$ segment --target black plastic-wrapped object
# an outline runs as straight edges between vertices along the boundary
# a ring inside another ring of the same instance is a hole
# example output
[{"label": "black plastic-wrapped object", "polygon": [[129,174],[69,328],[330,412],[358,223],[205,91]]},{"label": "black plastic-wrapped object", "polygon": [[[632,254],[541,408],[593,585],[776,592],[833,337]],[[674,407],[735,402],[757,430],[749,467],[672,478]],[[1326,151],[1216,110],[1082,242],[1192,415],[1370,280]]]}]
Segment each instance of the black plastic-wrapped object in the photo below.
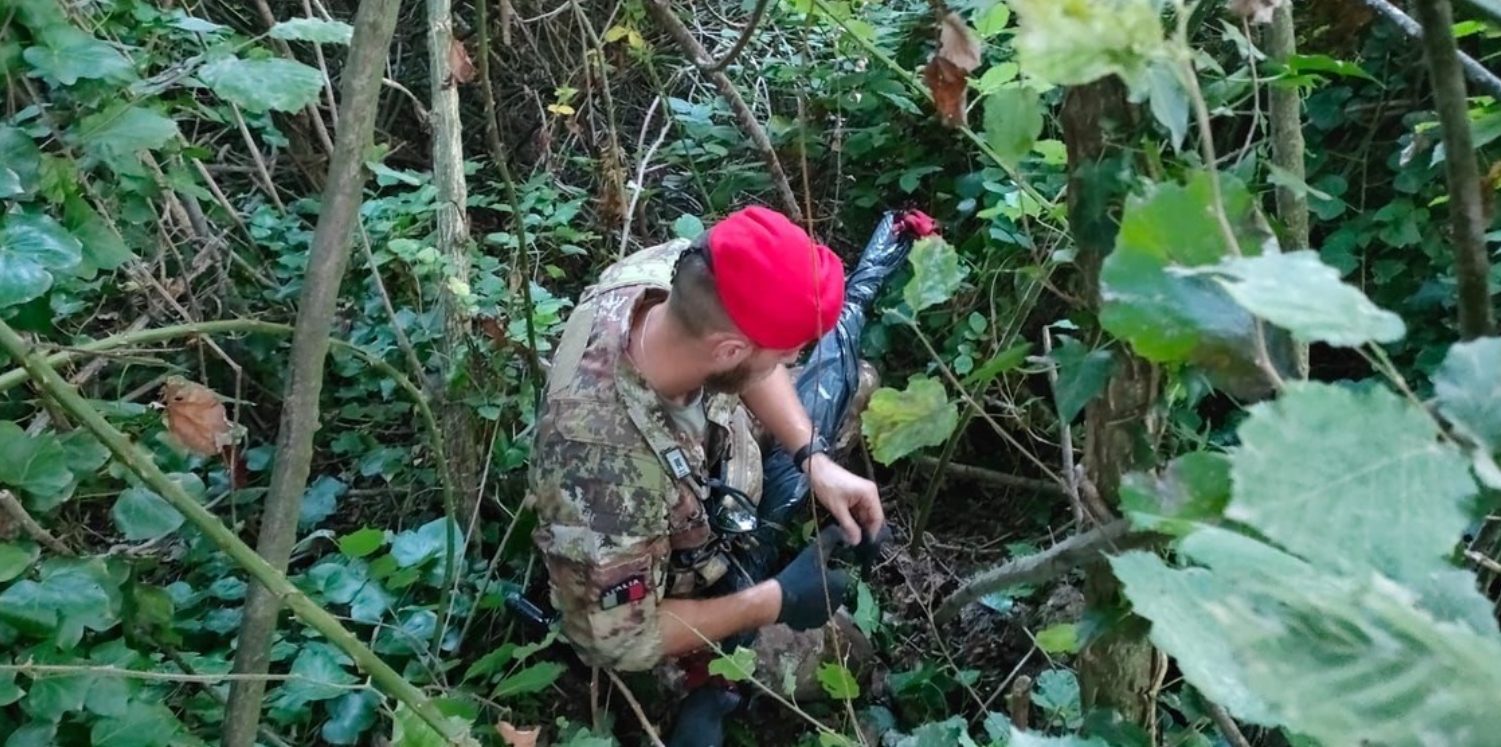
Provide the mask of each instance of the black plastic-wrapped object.
[{"label": "black plastic-wrapped object", "polygon": [[[795,382],[799,398],[810,416],[816,433],[834,434],[846,416],[858,385],[860,340],[871,304],[888,278],[905,260],[915,239],[935,232],[933,220],[919,211],[885,212],[846,282],[845,301],[837,325],[817,342]],[[763,456],[763,487],[758,511],[759,525],[751,534],[752,541],[739,543],[737,558],[745,575],[736,580],[747,586],[770,577],[782,542],[800,510],[806,506],[809,493],[808,478],[793,465],[791,454],[778,445]]]}]

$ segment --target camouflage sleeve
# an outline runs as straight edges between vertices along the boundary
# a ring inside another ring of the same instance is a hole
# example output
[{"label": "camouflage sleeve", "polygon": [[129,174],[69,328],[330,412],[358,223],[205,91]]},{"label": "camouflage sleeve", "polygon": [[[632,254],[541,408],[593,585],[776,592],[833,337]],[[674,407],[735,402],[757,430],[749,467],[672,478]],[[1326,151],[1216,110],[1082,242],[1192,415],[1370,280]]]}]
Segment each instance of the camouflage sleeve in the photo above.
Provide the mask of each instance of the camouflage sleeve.
[{"label": "camouflage sleeve", "polygon": [[605,535],[587,528],[553,523],[538,528],[538,540],[549,575],[552,602],[561,614],[564,634],[587,664],[635,672],[652,668],[664,657],[656,612],[664,584],[668,543],[665,537],[652,538]]},{"label": "camouflage sleeve", "polygon": [[533,460],[532,483],[540,525],[533,536],[548,570],[553,604],[562,616],[563,631],[586,663],[625,670],[649,669],[663,658],[657,608],[664,591],[670,545],[665,497],[673,488],[649,451],[601,442],[599,429],[587,433],[567,416],[550,421],[564,427],[546,428]]}]

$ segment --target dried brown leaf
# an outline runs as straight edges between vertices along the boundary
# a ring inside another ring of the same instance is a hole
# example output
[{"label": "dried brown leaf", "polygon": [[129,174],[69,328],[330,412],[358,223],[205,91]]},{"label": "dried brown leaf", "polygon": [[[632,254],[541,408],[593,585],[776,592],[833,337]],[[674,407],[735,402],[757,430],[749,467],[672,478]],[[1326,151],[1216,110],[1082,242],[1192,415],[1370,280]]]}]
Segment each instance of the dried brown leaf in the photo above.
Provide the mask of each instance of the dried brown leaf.
[{"label": "dried brown leaf", "polygon": [[507,744],[511,747],[536,747],[541,728],[536,726],[525,728],[519,728],[505,721],[501,721],[497,726],[498,731]]},{"label": "dried brown leaf", "polygon": [[217,454],[234,443],[233,427],[218,396],[208,387],[174,376],[168,378],[163,387],[163,402],[166,426],[173,437],[189,450],[204,456]]},{"label": "dried brown leaf", "polygon": [[956,127],[966,123],[966,76],[964,71],[942,56],[935,56],[923,70],[924,78],[928,85],[941,121],[947,126]]},{"label": "dried brown leaf", "polygon": [[477,71],[470,58],[462,42],[453,37],[450,42],[448,59],[449,57],[450,78],[460,84],[468,83],[475,78]]},{"label": "dried brown leaf", "polygon": [[981,63],[981,45],[979,39],[964,20],[957,14],[950,12],[943,20],[940,31],[940,42],[938,55],[966,73],[975,70]]}]

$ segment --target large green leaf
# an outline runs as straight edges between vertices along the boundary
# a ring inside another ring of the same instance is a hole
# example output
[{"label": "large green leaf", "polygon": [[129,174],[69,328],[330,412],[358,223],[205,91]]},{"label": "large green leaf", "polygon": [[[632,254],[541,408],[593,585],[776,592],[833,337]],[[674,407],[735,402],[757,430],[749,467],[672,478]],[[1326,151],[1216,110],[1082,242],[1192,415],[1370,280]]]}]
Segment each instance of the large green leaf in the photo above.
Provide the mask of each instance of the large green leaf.
[{"label": "large green leaf", "polygon": [[943,443],[957,426],[958,416],[957,406],[950,402],[942,383],[919,375],[911,379],[905,392],[883,387],[875,392],[862,419],[862,433],[869,442],[874,460],[888,465],[918,449]]},{"label": "large green leaf", "polygon": [[93,278],[88,270],[114,270],[135,257],[123,240],[83,198],[71,194],[65,204],[64,225],[81,242],[83,259],[78,272],[87,279]]},{"label": "large green leaf", "polygon": [[1168,130],[1174,151],[1180,150],[1187,134],[1189,121],[1189,96],[1177,74],[1174,65],[1167,61],[1159,61],[1148,68],[1146,78],[1151,111],[1155,119]]},{"label": "large green leaf", "polygon": [[5,166],[0,166],[0,199],[12,198],[24,194],[25,190],[22,184],[19,174],[10,168]]},{"label": "large green leaf", "polygon": [[345,535],[339,539],[339,546],[341,553],[350,558],[362,558],[369,555],[381,547],[385,541],[385,534],[384,530],[366,527]]},{"label": "large green leaf", "polygon": [[155,111],[135,105],[118,105],[86,117],[79,123],[76,136],[91,152],[106,160],[132,158],[140,151],[162,148],[180,133],[173,120]]},{"label": "large green leaf", "polygon": [[456,732],[464,735],[456,741],[446,739],[429,725],[415,712],[409,709],[405,703],[400,703],[393,714],[393,729],[390,743],[391,747],[478,747],[479,742],[470,735],[471,721],[458,716],[445,715],[444,719]]},{"label": "large green leaf", "polygon": [[1251,526],[1287,550],[1318,566],[1350,570],[1372,568],[1421,588],[1431,574],[1451,567],[1447,559],[1472,518],[1467,503],[1476,491],[1464,457],[1454,446],[1441,440],[1435,423],[1422,409],[1381,387],[1362,392],[1320,383],[1294,383],[1276,401],[1256,405],[1239,429],[1241,445],[1231,454],[1234,496],[1224,515]]},{"label": "large green leaf", "polygon": [[1057,383],[1053,393],[1060,420],[1071,423],[1090,400],[1102,391],[1114,368],[1114,359],[1110,351],[1105,349],[1092,350],[1087,346],[1073,338],[1060,336],[1063,343],[1053,350],[1051,355],[1057,367]]},{"label": "large green leaf", "polygon": [[100,719],[95,722],[91,731],[92,744],[96,747],[164,747],[175,743],[182,729],[182,725],[172,711],[160,702],[144,702],[137,699],[122,715]]},{"label": "large green leaf", "polygon": [[327,643],[316,642],[303,645],[289,671],[293,677],[279,688],[275,697],[277,709],[296,710],[311,702],[336,698],[350,691],[349,685],[355,684],[358,680],[344,668],[353,664],[347,655]]},{"label": "large green leaf", "polygon": [[72,270],[80,263],[82,255],[82,245],[69,232],[49,216],[34,214],[20,213],[6,216],[0,232],[0,307],[17,305],[34,299],[45,293],[53,284],[53,272]]},{"label": "large green leaf", "polygon": [[1501,450],[1501,338],[1488,337],[1455,344],[1449,350],[1433,381],[1439,410],[1455,429],[1471,439],[1487,453]]},{"label": "large green leaf", "polygon": [[1022,69],[1041,80],[1059,85],[1081,85],[1112,74],[1118,75],[1134,90],[1142,85],[1147,65],[1166,51],[1156,2],[1152,0],[1010,0],[1020,27],[1015,44]]},{"label": "large green leaf", "polygon": [[312,18],[295,18],[277,23],[268,31],[271,37],[285,40],[348,45],[352,39],[353,27],[346,23]]},{"label": "large green leaf", "polygon": [[40,550],[36,544],[28,541],[19,542],[0,542],[0,582],[6,582],[15,578],[28,569],[40,556]]},{"label": "large green leaf", "polygon": [[197,71],[197,77],[212,89],[216,95],[249,111],[260,112],[271,110],[286,112],[298,111],[314,101],[322,90],[324,82],[321,72],[304,64],[284,58],[243,59],[231,57],[218,60],[203,66]]},{"label": "large green leaf", "polygon": [[708,666],[709,674],[721,676],[728,680],[738,682],[748,680],[754,676],[756,669],[756,652],[752,649],[741,646],[737,648],[733,654],[721,655],[710,662]]},{"label": "large green leaf", "polygon": [[1495,708],[1495,693],[1501,690],[1501,642],[1493,630],[1482,634],[1467,626],[1439,621],[1411,603],[1411,592],[1377,573],[1335,576],[1254,540],[1221,530],[1203,530],[1184,539],[1183,552],[1208,568],[1171,569],[1153,554],[1135,552],[1111,560],[1136,611],[1153,620],[1152,641],[1177,658],[1187,680],[1244,721],[1285,726],[1329,744],[1466,745],[1483,743],[1501,727],[1501,710]]},{"label": "large green leaf", "polygon": [[[1234,254],[1214,214],[1209,173],[1196,171],[1185,184],[1157,184],[1144,195],[1128,199],[1114,250],[1103,262],[1101,277],[1102,308],[1100,322],[1109,332],[1129,342],[1140,356],[1154,362],[1193,362],[1209,366],[1225,367],[1236,361],[1248,366],[1254,346],[1254,318],[1210,278],[1183,274],[1177,269],[1213,265]],[[1232,218],[1238,247],[1244,255],[1257,256],[1269,235],[1263,231],[1248,191],[1240,182],[1222,173],[1220,179],[1227,212]]]},{"label": "large green leaf", "polygon": [[359,743],[359,737],[374,725],[381,696],[370,690],[347,692],[335,700],[329,705],[329,717],[319,731],[325,742],[337,745],[351,745]]},{"label": "large green leaf", "polygon": [[913,270],[913,275],[904,289],[903,298],[913,314],[949,300],[958,289],[968,271],[960,263],[956,251],[942,238],[934,236],[921,239],[914,244],[908,258]]},{"label": "large green leaf", "polygon": [[298,525],[302,527],[315,526],[337,510],[337,499],[347,491],[348,487],[345,483],[330,475],[320,475],[305,491],[300,505]]},{"label": "large green leaf", "polygon": [[133,487],[121,492],[111,510],[111,517],[126,539],[132,541],[141,541],[155,539],[174,531],[184,523],[184,517],[163,498],[154,492],[143,487]]},{"label": "large green leaf", "polygon": [[844,666],[836,662],[825,662],[818,667],[817,678],[826,694],[837,700],[852,700],[860,696],[860,687],[853,674]]},{"label": "large green leaf", "polygon": [[50,509],[66,498],[73,484],[73,476],[68,467],[68,452],[53,434],[47,433],[30,438],[16,423],[0,420],[0,484],[23,491],[27,494],[29,505],[35,510],[44,511]]},{"label": "large green leaf", "polygon": [[1218,278],[1232,297],[1252,314],[1290,331],[1297,339],[1307,342],[1317,341],[1340,347],[1355,347],[1369,342],[1390,343],[1404,336],[1405,326],[1400,317],[1376,306],[1358,289],[1342,282],[1338,270],[1323,263],[1316,251],[1303,251],[1228,259],[1218,265],[1199,269],[1193,272]]},{"label": "large green leaf", "polygon": [[544,661],[532,665],[500,681],[491,696],[498,699],[539,692],[550,686],[565,670],[564,666],[555,662]]},{"label": "large green leaf", "polygon": [[127,57],[110,45],[88,34],[71,27],[50,28],[45,44],[27,48],[22,55],[38,75],[48,78],[66,86],[74,85],[79,79],[104,79],[126,81],[134,77],[133,67]]},{"label": "large green leaf", "polygon": [[31,137],[18,128],[0,125],[0,163],[16,175],[19,186],[24,193],[33,192],[39,185],[39,177],[41,158],[41,152]]},{"label": "large green leaf", "polygon": [[404,531],[398,534],[392,541],[391,555],[402,568],[415,566],[434,558],[446,557],[448,541],[444,535],[445,526],[450,529],[454,551],[462,549],[463,533],[457,524],[445,518],[440,518],[428,522],[417,529]]},{"label": "large green leaf", "polygon": [[986,97],[984,112],[984,127],[987,142],[1004,161],[1013,164],[1029,152],[1041,132],[1044,122],[1044,110],[1038,93],[1032,88],[1019,85],[1014,85],[995,90]]},{"label": "large green leaf", "polygon": [[52,639],[59,649],[75,647],[85,630],[106,631],[118,622],[122,600],[117,586],[99,561],[54,558],[42,563],[37,581],[26,579],[17,581],[0,593],[0,620],[28,635]]}]

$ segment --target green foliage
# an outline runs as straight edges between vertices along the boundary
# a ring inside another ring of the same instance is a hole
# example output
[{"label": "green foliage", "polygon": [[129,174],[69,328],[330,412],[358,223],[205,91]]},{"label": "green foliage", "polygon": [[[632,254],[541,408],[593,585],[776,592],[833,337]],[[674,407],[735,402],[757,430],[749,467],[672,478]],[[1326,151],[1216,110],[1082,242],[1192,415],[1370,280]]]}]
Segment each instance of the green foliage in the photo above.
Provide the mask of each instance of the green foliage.
[{"label": "green foliage", "polygon": [[913,270],[912,278],[904,289],[904,299],[908,307],[914,314],[950,299],[960,286],[968,270],[960,265],[957,253],[946,241],[937,237],[928,237],[915,242],[910,252],[908,260]]},{"label": "green foliage", "polygon": [[1055,85],[1081,85],[1113,74],[1119,76],[1133,88],[1141,86],[1149,61],[1164,52],[1165,45],[1156,4],[1150,0],[1009,0],[1018,17],[1020,30],[1014,42],[1023,71]]},{"label": "green foliage", "polygon": [[870,444],[873,458],[884,464],[889,464],[921,448],[943,443],[957,426],[958,416],[957,408],[949,399],[941,382],[924,377],[913,377],[904,392],[884,387],[875,392],[862,419],[862,432]]},{"label": "green foliage", "polygon": [[245,59],[234,57],[226,57],[204,65],[197,72],[197,76],[220,97],[250,112],[264,112],[270,110],[285,112],[296,112],[316,100],[324,85],[322,74],[316,69],[298,62],[282,58],[265,58]]},{"label": "green foliage", "polygon": [[1181,533],[1193,528],[1197,522],[1214,520],[1221,516],[1230,499],[1231,484],[1230,460],[1223,455],[1212,452],[1193,452],[1176,458],[1164,468],[1160,475],[1129,474],[1124,477],[1120,489],[1121,507],[1136,527],[1143,529],[1171,533]]},{"label": "green foliage", "polygon": [[501,680],[492,693],[492,697],[499,699],[540,692],[551,686],[563,672],[565,668],[556,662],[539,662]]},{"label": "green foliage", "polygon": [[130,60],[112,46],[88,34],[70,27],[54,26],[47,28],[44,43],[24,49],[23,58],[39,75],[64,86],[72,86],[84,79],[98,79],[128,81],[134,77],[134,70]]},{"label": "green foliage", "polygon": [[295,18],[278,22],[270,28],[269,35],[273,38],[294,41],[347,45],[352,39],[353,27],[343,22],[311,18]]},{"label": "green foliage", "polygon": [[28,302],[42,295],[54,284],[54,272],[65,272],[76,268],[81,260],[83,247],[63,226],[49,216],[23,213],[15,213],[5,217],[0,227],[0,308]]},{"label": "green foliage", "polygon": [[1038,631],[1035,637],[1039,649],[1049,654],[1068,654],[1077,653],[1080,646],[1078,625],[1071,623],[1059,623]]},{"label": "green foliage", "polygon": [[833,662],[827,662],[820,665],[817,672],[817,678],[826,693],[832,698],[839,700],[852,700],[860,695],[860,688],[852,673],[843,665]]},{"label": "green foliage", "polygon": [[155,111],[135,105],[121,104],[85,117],[79,124],[76,136],[90,152],[108,163],[134,157],[140,151],[161,149],[180,134],[175,122]]},{"label": "green foliage", "polygon": [[1051,354],[1058,371],[1054,399],[1060,419],[1064,422],[1072,422],[1088,402],[1101,392],[1114,370],[1114,358],[1110,350],[1091,350],[1084,344],[1070,337],[1060,336],[1061,343]]},{"label": "green foliage", "polygon": [[[1027,87],[1014,85],[997,89],[987,95],[984,110],[984,127],[987,141],[993,150],[1005,161],[1013,164],[1030,151],[1042,130],[1044,122],[1044,112],[1040,98],[1036,91]],[[1005,7],[998,2],[996,7]]]},{"label": "green foliage", "polygon": [[122,492],[111,510],[111,515],[116,526],[127,540],[140,541],[156,539],[175,530],[183,524],[185,518],[164,499],[151,490],[141,487],[133,487]]},{"label": "green foliage", "polygon": [[754,677],[756,669],[756,655],[754,650],[746,647],[739,647],[731,654],[725,654],[717,657],[709,663],[708,670],[709,674],[723,677],[728,680],[738,682],[748,680]]},{"label": "green foliage", "polygon": [[1434,377],[1434,390],[1439,410],[1455,430],[1462,434],[1474,444],[1475,473],[1492,488],[1501,490],[1501,472],[1492,458],[1501,447],[1501,378],[1496,375],[1501,369],[1501,338],[1483,338],[1453,345]]}]

